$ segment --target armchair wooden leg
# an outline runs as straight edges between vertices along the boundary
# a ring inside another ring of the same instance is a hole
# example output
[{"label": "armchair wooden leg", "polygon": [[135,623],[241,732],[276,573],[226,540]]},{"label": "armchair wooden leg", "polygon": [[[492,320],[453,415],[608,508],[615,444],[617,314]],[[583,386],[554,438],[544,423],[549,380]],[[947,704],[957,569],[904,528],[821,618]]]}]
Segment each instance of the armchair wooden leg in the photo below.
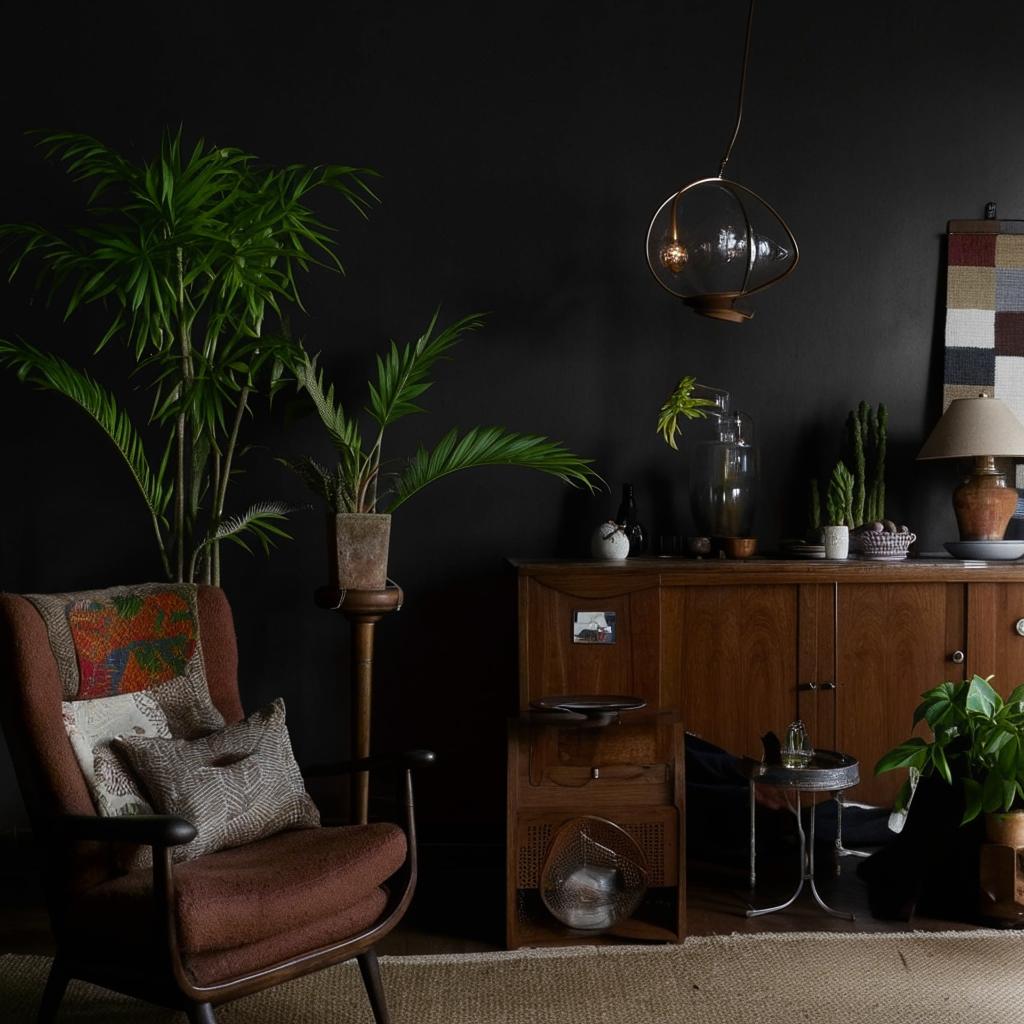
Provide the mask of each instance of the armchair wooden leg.
[{"label": "armchair wooden leg", "polygon": [[376,1024],[391,1024],[380,975],[376,952],[371,948],[357,957],[360,971]]},{"label": "armchair wooden leg", "polygon": [[185,1009],[191,1024],[217,1024],[213,1006],[209,1003],[192,1003]]},{"label": "armchair wooden leg", "polygon": [[37,1017],[38,1024],[50,1024],[55,1018],[70,979],[59,957],[54,960],[49,973]]}]

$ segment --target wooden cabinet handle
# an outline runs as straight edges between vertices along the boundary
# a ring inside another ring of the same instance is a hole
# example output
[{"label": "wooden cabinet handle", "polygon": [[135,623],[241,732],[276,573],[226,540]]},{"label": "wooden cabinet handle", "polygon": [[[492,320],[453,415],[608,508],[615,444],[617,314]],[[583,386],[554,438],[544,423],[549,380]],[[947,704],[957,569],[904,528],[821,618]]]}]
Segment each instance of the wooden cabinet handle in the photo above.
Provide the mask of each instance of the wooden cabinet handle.
[{"label": "wooden cabinet handle", "polygon": [[820,689],[825,690],[836,690],[836,683],[831,681],[827,681],[820,684]]},{"label": "wooden cabinet handle", "polygon": [[798,691],[803,692],[812,691],[816,691],[818,686],[817,682],[808,682],[806,683],[802,683],[798,685]]},{"label": "wooden cabinet handle", "polygon": [[965,655],[963,651],[958,650],[953,652],[951,656],[951,661],[955,664],[960,664],[964,663],[965,659]]}]

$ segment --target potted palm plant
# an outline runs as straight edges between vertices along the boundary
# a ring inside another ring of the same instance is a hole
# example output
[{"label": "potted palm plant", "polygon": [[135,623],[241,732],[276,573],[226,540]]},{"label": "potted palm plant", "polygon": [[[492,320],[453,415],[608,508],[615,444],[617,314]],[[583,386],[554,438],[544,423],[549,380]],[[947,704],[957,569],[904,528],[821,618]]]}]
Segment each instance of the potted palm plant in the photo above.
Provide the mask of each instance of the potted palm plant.
[{"label": "potted palm plant", "polygon": [[61,393],[85,412],[108,437],[128,468],[142,499],[168,579],[221,583],[221,541],[256,541],[265,549],[279,536],[290,507],[272,499],[229,515],[228,492],[245,447],[242,429],[258,398],[269,399],[299,355],[299,346],[267,326],[289,306],[300,307],[299,275],[314,265],[341,272],[332,234],[308,203],[312,193],[335,192],[363,215],[375,197],[366,182],[369,171],[341,165],[273,167],[240,150],[200,142],[188,149],[179,132],[166,132],[153,160],[135,162],[91,136],[72,133],[46,134],[40,140],[48,155],[59,160],[71,178],[90,187],[84,227],[60,231],[33,224],[0,224],[0,240],[13,248],[10,277],[34,261],[66,304],[66,317],[87,304],[101,304],[109,318],[92,347],[97,352],[115,337],[126,343],[136,363],[133,389],[141,379],[153,396],[148,431],[140,431],[113,390],[57,354],[20,340],[0,339],[0,364],[37,387]]},{"label": "potted palm plant", "polygon": [[474,313],[439,329],[436,313],[419,339],[400,347],[392,341],[387,351],[377,358],[377,381],[368,383],[371,431],[365,438],[358,418],[344,410],[314,357],[305,352],[295,369],[299,387],[308,393],[337,453],[337,463],[331,468],[306,455],[282,460],[324,501],[328,512],[328,549],[331,587],[342,590],[380,590],[386,585],[391,514],[425,486],[449,474],[474,467],[490,465],[519,466],[550,474],[569,484],[593,491],[601,479],[591,467],[592,460],[581,458],[546,437],[513,432],[497,426],[475,427],[460,434],[455,428],[447,432],[431,450],[422,445],[409,458],[385,459],[384,439],[387,428],[404,417],[423,411],[416,401],[431,387],[430,371],[464,335],[482,326],[484,317]]},{"label": "potted palm plant", "polygon": [[963,825],[985,812],[987,834],[991,842],[1024,848],[1024,683],[1016,687],[1005,702],[988,679],[975,675],[968,681],[943,683],[922,695],[922,701],[915,711],[912,723],[925,722],[932,731],[931,741],[915,735],[882,756],[875,769],[876,774],[906,767],[910,774],[897,795],[896,810],[906,808],[918,779],[936,773],[947,783],[962,790],[964,804]]}]

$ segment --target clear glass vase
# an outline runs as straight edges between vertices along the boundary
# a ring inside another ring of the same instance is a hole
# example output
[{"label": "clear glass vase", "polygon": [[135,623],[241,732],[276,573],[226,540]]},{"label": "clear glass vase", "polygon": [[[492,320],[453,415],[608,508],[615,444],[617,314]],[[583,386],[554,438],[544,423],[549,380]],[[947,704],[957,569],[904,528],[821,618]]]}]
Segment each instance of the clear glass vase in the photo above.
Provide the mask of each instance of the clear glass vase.
[{"label": "clear glass vase", "polygon": [[757,452],[754,444],[752,420],[745,413],[725,413],[717,419],[716,439],[694,443],[691,465],[691,508],[697,529],[701,535],[715,537],[749,537],[753,535],[755,506],[757,493]]}]

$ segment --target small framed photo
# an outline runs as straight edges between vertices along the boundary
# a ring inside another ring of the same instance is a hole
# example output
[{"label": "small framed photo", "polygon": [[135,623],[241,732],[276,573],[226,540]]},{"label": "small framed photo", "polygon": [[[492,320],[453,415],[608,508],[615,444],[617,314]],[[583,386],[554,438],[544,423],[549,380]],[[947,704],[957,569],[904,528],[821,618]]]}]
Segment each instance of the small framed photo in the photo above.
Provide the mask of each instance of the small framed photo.
[{"label": "small framed photo", "polygon": [[579,644],[614,644],[616,640],[616,613],[611,611],[573,611],[573,642]]}]

